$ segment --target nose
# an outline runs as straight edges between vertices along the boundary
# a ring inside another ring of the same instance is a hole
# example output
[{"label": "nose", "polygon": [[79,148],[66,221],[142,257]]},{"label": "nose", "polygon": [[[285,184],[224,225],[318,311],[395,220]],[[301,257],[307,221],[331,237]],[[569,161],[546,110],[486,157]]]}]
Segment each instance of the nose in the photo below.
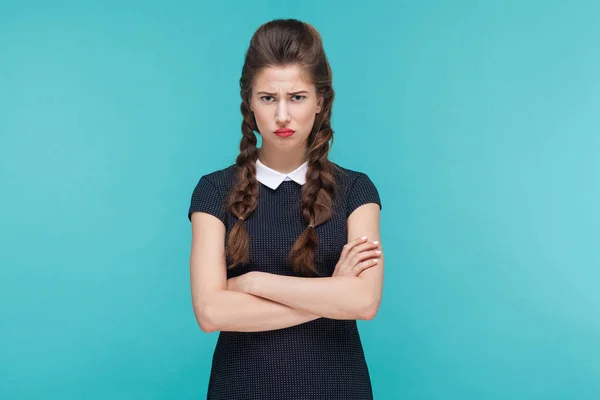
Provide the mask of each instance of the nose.
[{"label": "nose", "polygon": [[289,113],[288,107],[285,101],[279,101],[276,108],[275,120],[277,124],[281,124],[285,125],[289,122],[291,117]]}]

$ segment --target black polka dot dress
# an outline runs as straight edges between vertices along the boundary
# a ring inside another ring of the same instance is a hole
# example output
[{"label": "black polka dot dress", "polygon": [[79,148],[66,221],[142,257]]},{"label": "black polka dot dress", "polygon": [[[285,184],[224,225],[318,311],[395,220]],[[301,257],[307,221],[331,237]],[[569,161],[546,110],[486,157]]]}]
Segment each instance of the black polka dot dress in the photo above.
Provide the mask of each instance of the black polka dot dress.
[{"label": "black polka dot dress", "polygon": [[[208,400],[363,400],[373,399],[370,377],[356,321],[320,318],[296,326],[261,332],[243,332],[221,331],[214,351],[207,395]],[[293,180],[285,180],[275,190],[259,182],[258,208],[245,220],[250,237],[250,262],[227,271],[227,277],[231,278],[252,271],[293,276],[291,268],[287,263],[287,256],[293,244],[307,226],[301,215],[301,195],[302,185]],[[353,210],[366,203],[376,203],[381,207],[378,191],[367,174],[347,169],[337,166],[334,175],[339,188],[338,195],[334,202],[332,219],[315,228],[320,239],[316,254],[316,267],[322,277],[331,276],[343,247],[347,242],[347,218]],[[233,166],[201,176],[192,194],[188,215],[189,220],[193,212],[209,213],[220,219],[226,227],[226,239],[237,219],[225,209],[224,203],[233,183],[237,166]]]}]

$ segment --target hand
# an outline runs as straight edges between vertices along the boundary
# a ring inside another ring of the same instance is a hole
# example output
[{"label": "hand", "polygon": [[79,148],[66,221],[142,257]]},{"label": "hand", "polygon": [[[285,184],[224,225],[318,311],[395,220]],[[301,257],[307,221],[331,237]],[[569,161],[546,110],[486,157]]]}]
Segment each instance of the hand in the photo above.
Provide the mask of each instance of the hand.
[{"label": "hand", "polygon": [[365,270],[376,265],[381,254],[378,241],[372,242],[367,241],[367,237],[362,237],[354,240],[345,245],[339,259],[332,276],[351,276],[356,277]]},{"label": "hand", "polygon": [[250,288],[252,280],[253,275],[252,271],[244,274],[231,278],[227,280],[227,290],[236,291],[246,293],[250,293]]}]

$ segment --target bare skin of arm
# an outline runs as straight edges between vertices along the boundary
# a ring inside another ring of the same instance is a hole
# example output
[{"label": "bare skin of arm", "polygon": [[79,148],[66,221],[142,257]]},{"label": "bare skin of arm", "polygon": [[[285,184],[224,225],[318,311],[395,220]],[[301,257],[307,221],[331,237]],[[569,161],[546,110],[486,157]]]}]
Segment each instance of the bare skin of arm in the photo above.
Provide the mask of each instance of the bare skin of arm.
[{"label": "bare skin of arm", "polygon": [[319,315],[309,313],[260,297],[227,289],[227,279],[224,243],[225,233],[225,227],[219,219],[212,215],[195,211],[192,215],[192,242],[190,260],[190,274],[192,301],[195,316],[202,330],[206,332],[223,331],[240,331],[244,332],[265,331],[284,328],[296,325],[320,318]]},{"label": "bare skin of arm", "polygon": [[[308,278],[284,276],[258,272],[251,272],[235,278],[234,284],[229,286],[237,290],[272,300],[298,310],[332,319],[358,319],[369,320],[375,317],[382,299],[384,262],[382,248],[379,242],[380,234],[379,229],[380,213],[379,204],[369,203],[356,208],[348,219],[348,236],[352,239],[347,246],[351,256],[345,258],[343,251],[333,276],[325,278]],[[352,273],[342,274],[337,273],[340,269],[347,268],[356,271],[357,265],[362,270],[356,275]],[[359,240],[365,234],[368,240]],[[377,263],[369,263],[376,258]]]}]

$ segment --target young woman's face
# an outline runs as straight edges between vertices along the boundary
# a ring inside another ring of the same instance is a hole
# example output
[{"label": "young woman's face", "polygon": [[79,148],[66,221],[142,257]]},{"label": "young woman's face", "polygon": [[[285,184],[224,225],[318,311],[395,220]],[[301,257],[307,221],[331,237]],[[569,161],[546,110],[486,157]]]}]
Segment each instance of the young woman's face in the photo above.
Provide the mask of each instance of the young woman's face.
[{"label": "young woman's face", "polygon": [[[250,102],[250,107],[254,114],[258,129],[262,137],[262,147],[268,147],[288,148],[295,147],[305,149],[307,139],[312,129],[316,115],[321,111],[322,99],[317,96],[315,85],[311,82],[300,66],[294,65],[283,67],[267,67],[257,74],[253,86]],[[295,131],[291,135],[284,133],[275,133],[279,129],[289,129]]]}]

